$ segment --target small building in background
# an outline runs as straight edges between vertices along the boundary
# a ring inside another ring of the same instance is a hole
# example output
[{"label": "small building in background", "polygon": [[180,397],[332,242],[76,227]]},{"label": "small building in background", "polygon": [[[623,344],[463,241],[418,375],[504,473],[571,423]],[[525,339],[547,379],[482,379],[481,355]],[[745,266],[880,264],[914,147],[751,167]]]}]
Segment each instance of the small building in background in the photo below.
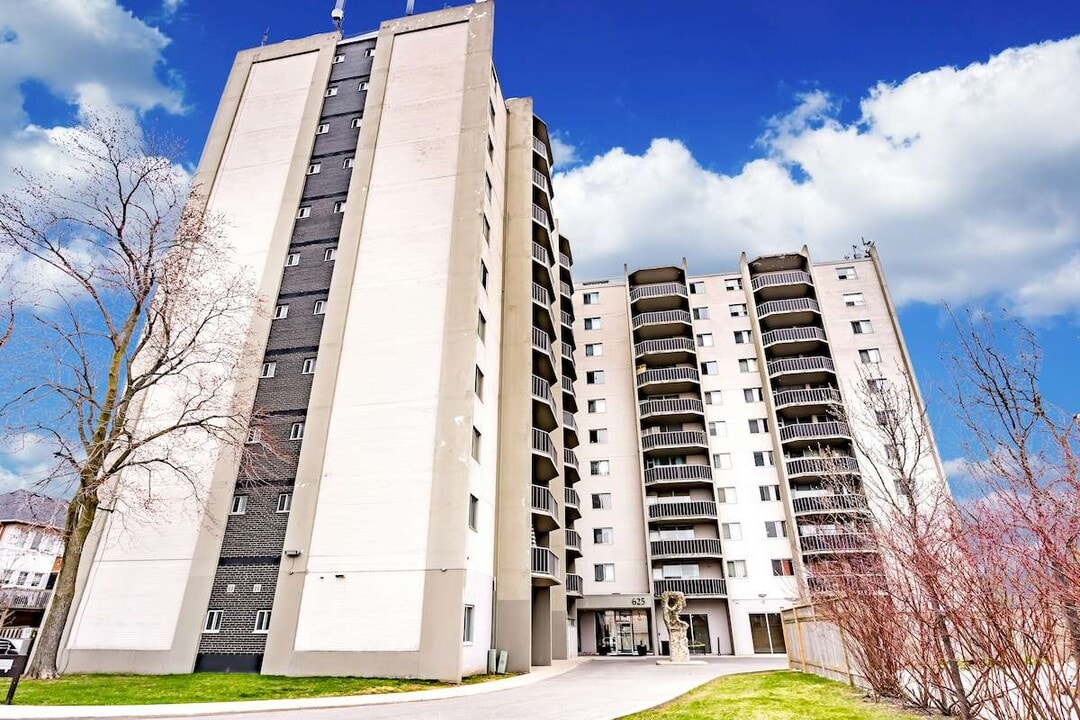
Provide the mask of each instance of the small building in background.
[{"label": "small building in background", "polygon": [[0,637],[11,639],[21,646],[41,623],[64,552],[63,538],[67,501],[25,490],[17,490],[0,495]]}]

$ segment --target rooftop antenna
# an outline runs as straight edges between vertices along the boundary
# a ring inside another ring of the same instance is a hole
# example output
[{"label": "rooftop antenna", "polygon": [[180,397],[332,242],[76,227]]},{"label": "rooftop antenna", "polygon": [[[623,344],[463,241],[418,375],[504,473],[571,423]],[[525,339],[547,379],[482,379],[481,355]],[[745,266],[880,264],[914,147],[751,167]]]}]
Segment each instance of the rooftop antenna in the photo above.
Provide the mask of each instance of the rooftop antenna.
[{"label": "rooftop antenna", "polygon": [[335,8],[331,11],[331,17],[335,25],[336,31],[341,32],[344,15],[344,10],[345,0],[336,0]]},{"label": "rooftop antenna", "polygon": [[414,14],[414,8],[415,0],[407,0],[406,9],[406,16]]}]

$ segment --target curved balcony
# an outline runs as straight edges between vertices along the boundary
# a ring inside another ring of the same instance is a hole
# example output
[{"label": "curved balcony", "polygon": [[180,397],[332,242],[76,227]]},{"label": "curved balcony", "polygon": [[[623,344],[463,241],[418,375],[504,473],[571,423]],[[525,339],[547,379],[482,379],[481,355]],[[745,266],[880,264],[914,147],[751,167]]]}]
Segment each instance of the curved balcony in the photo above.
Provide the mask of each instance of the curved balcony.
[{"label": "curved balcony", "polygon": [[551,293],[539,283],[531,282],[531,293],[535,312],[534,316],[537,325],[544,329],[549,335],[554,336],[555,331],[554,318],[551,306],[552,300]]},{"label": "curved balcony", "polygon": [[547,211],[538,205],[534,204],[532,206],[532,217],[535,222],[543,227],[549,232],[554,231],[554,225],[550,215]]},{"label": "curved balcony", "polygon": [[793,384],[822,383],[831,379],[835,374],[835,368],[832,359],[826,356],[810,356],[775,359],[767,361],[767,371],[770,377],[781,383]]},{"label": "curved balcony", "polygon": [[650,541],[650,548],[653,560],[663,559],[686,558],[718,558],[722,556],[721,541],[715,538],[696,538],[681,540],[666,540]]},{"label": "curved balcony", "polygon": [[630,290],[630,299],[634,312],[639,312],[673,310],[688,307],[688,291],[685,283],[675,282],[673,283],[661,283],[636,286]]},{"label": "curved balcony", "polygon": [[539,328],[532,327],[532,347],[536,358],[539,362],[540,374],[554,383],[559,375],[557,371],[559,366],[551,340],[551,336]]},{"label": "curved balcony", "polygon": [[568,485],[574,484],[580,480],[579,467],[579,462],[576,453],[572,450],[568,448],[564,448],[564,471],[566,474],[565,478]]},{"label": "curved balcony", "polygon": [[547,178],[544,174],[533,168],[532,175],[532,181],[535,186],[545,193],[548,193],[550,188]]},{"label": "curved balcony", "polygon": [[795,479],[807,477],[834,477],[840,475],[857,475],[860,471],[858,462],[856,458],[847,456],[833,456],[831,457],[808,457],[789,459],[785,462],[786,473],[789,479]]},{"label": "curved balcony", "polygon": [[717,520],[717,504],[712,501],[681,500],[677,501],[658,502],[648,505],[648,518],[650,522],[658,523],[713,520]]},{"label": "curved balcony", "polygon": [[801,325],[810,325],[820,313],[820,309],[817,301],[811,298],[797,298],[764,302],[756,306],[756,310],[759,320],[770,329],[784,326]]},{"label": "curved balcony", "polygon": [[550,532],[560,526],[558,504],[553,494],[548,488],[538,485],[532,485],[531,489],[532,511],[536,525],[541,531]]},{"label": "curved balcony", "polygon": [[632,319],[632,325],[635,335],[641,339],[652,339],[682,335],[689,335],[691,331],[691,316],[689,312],[684,310],[664,310],[666,311],[646,312],[634,315]]},{"label": "curved balcony", "polygon": [[533,470],[534,476],[542,480],[548,480],[558,475],[558,461],[553,442],[547,432],[537,428],[532,428],[531,439],[533,462]]},{"label": "curved balcony", "polygon": [[823,494],[815,495],[793,496],[792,501],[793,511],[796,516],[809,515],[860,514],[867,514],[869,511],[867,499],[864,495],[856,494]]},{"label": "curved balcony", "polygon": [[536,136],[533,136],[532,144],[534,151],[543,157],[548,163],[550,167],[553,163],[553,157],[550,150],[545,142]]},{"label": "curved balcony", "polygon": [[696,347],[693,339],[688,337],[678,337],[648,340],[634,344],[635,356],[646,363],[658,365],[696,364]]},{"label": "curved balcony", "polygon": [[53,589],[17,587],[0,588],[0,608],[11,610],[37,610],[44,609],[47,605]]},{"label": "curved balcony", "polygon": [[565,332],[569,331],[572,336],[573,320],[573,315],[566,310],[561,311],[561,321],[563,328],[565,337]]},{"label": "curved balcony", "polygon": [[561,268],[567,271],[571,271],[572,263],[570,256],[565,253],[559,252],[559,263]]},{"label": "curved balcony", "polygon": [[572,412],[577,412],[578,408],[577,400],[573,382],[569,377],[563,375],[561,379],[561,385],[563,393],[563,402],[565,407]]},{"label": "curved balcony", "polygon": [[711,487],[713,482],[712,468],[708,465],[698,464],[689,464],[685,465],[670,465],[656,466],[645,469],[644,474],[645,485],[649,488],[677,488],[702,484]]},{"label": "curved balcony", "polygon": [[573,286],[569,283],[565,281],[560,281],[560,288],[563,299],[568,299],[572,297],[573,293]]},{"label": "curved balcony", "polygon": [[576,364],[573,355],[573,349],[571,345],[565,341],[561,342],[562,360],[562,369],[564,376],[568,376],[575,381],[578,377],[576,369]]},{"label": "curved balcony", "polygon": [[571,448],[579,446],[580,444],[578,433],[578,428],[574,414],[568,411],[564,410],[563,415],[564,445]]},{"label": "curved balcony", "polygon": [[675,431],[673,432],[656,432],[642,435],[641,441],[643,452],[652,455],[685,455],[687,451],[704,453],[708,451],[708,443],[706,433],[698,431]]},{"label": "curved balcony", "polygon": [[763,347],[770,350],[773,354],[784,355],[806,353],[820,348],[828,343],[825,332],[822,328],[814,326],[806,326],[802,327],[782,328],[763,332],[762,338]]},{"label": "curved balcony", "polygon": [[564,503],[566,510],[566,516],[574,515],[575,520],[581,518],[580,507],[580,497],[576,490],[568,486],[564,490]]},{"label": "curved balcony", "polygon": [[688,597],[723,597],[727,595],[725,579],[717,578],[691,578],[687,579],[676,579],[654,580],[653,585],[654,595],[658,597],[664,592],[673,591],[681,592]]},{"label": "curved balcony", "polygon": [[540,428],[546,431],[554,430],[557,426],[558,410],[551,391],[550,383],[541,377],[533,375],[531,379],[531,390],[534,403],[534,411],[533,415],[534,421]]},{"label": "curved balcony", "polygon": [[568,573],[565,577],[566,581],[566,595],[569,597],[582,597],[583,593],[583,581],[581,575]]},{"label": "curved balcony", "polygon": [[554,552],[547,548],[532,546],[532,584],[539,586],[548,586],[560,584],[560,578],[559,558]]},{"label": "curved balcony", "polygon": [[693,367],[670,367],[662,368],[648,369],[637,374],[636,379],[639,390],[646,395],[655,394],[673,394],[695,390],[700,384],[700,377],[698,369]]},{"label": "curved balcony", "polygon": [[534,281],[543,286],[552,294],[554,290],[554,279],[552,273],[552,265],[551,256],[547,249],[538,243],[533,241],[532,246],[533,270],[533,277]]},{"label": "curved balcony", "polygon": [[639,403],[639,412],[641,419],[662,420],[673,422],[685,422],[702,421],[704,414],[704,406],[700,400],[691,398],[683,399],[647,400]]},{"label": "curved balcony", "polygon": [[779,427],[780,442],[791,445],[811,445],[824,440],[851,440],[850,430],[846,423],[838,421],[828,421],[825,422],[793,423]]},{"label": "curved balcony", "polygon": [[820,414],[840,404],[842,400],[840,393],[836,388],[820,388],[798,389],[777,391],[773,395],[773,399],[776,410],[795,408],[810,411],[814,414]]},{"label": "curved balcony", "polygon": [[872,552],[873,548],[868,537],[864,535],[855,533],[831,533],[827,534],[803,535],[799,536],[800,549],[803,554],[865,553]]},{"label": "curved balcony", "polygon": [[813,286],[813,277],[808,273],[801,270],[788,270],[757,275],[751,279],[751,286],[753,291],[759,298],[769,300],[798,297],[807,295]]},{"label": "curved balcony", "polygon": [[567,556],[568,558],[572,553],[579,558],[581,555],[581,542],[579,533],[568,528],[565,532],[565,545]]}]

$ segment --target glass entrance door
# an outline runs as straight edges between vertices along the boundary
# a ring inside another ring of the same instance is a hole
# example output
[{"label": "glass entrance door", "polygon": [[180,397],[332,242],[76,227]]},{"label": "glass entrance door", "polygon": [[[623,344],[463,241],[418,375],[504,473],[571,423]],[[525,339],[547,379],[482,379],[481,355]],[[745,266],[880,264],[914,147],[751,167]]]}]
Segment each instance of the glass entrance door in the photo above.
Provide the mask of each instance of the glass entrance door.
[{"label": "glass entrance door", "polygon": [[617,643],[615,652],[622,654],[634,654],[633,631],[632,623],[629,621],[618,621],[617,626],[616,642]]},{"label": "glass entrance door", "polygon": [[711,654],[711,640],[707,614],[693,614],[680,615],[680,619],[688,624],[687,635],[689,650],[691,654]]},{"label": "glass entrance door", "polygon": [[754,652],[759,654],[772,653],[786,653],[786,648],[783,633],[781,617],[779,613],[768,613],[764,614],[749,614]]}]

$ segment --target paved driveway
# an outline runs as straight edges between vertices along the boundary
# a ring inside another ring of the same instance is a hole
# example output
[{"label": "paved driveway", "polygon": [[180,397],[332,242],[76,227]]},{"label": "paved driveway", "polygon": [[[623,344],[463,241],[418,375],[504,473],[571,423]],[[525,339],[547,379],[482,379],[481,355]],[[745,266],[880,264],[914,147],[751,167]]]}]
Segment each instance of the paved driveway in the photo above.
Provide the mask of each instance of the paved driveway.
[{"label": "paved driveway", "polygon": [[213,716],[238,720],[454,720],[608,720],[645,709],[669,700],[720,675],[787,668],[786,658],[763,657],[759,658],[710,658],[705,665],[657,666],[654,658],[600,658],[586,662],[563,674],[533,684],[468,697],[370,706],[324,709],[307,709]]}]

